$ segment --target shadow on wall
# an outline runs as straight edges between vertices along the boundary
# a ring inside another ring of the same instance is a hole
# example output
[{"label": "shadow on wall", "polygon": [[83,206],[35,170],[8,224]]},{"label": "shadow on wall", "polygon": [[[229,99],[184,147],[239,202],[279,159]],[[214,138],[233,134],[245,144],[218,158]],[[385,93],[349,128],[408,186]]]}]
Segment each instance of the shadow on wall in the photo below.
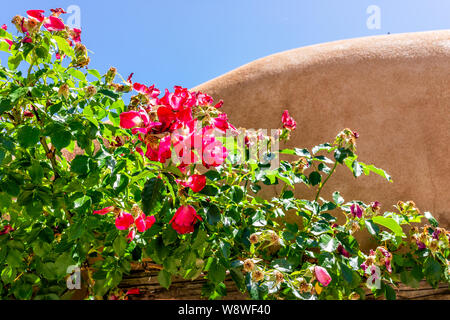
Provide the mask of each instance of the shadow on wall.
[{"label": "shadow on wall", "polygon": [[[324,189],[321,195],[326,198],[331,198],[332,191],[339,190],[346,200],[381,201],[383,210],[390,210],[398,200],[413,200],[422,211],[431,211],[444,227],[450,227],[450,213],[448,207],[450,200],[449,184],[450,176],[450,30],[381,36],[339,41],[291,50],[262,58],[194,88],[212,95],[216,101],[222,98],[225,102],[223,109],[229,116],[231,123],[241,127],[270,129],[281,127],[281,112],[287,108],[297,122],[297,128],[287,146],[292,147],[310,147],[327,141],[331,142],[339,131],[347,127],[359,132],[357,153],[361,162],[372,163],[385,170],[393,177],[394,183],[389,183],[381,177],[372,175],[355,179],[347,168],[342,168]],[[305,189],[300,187],[296,194],[309,197]]]}]

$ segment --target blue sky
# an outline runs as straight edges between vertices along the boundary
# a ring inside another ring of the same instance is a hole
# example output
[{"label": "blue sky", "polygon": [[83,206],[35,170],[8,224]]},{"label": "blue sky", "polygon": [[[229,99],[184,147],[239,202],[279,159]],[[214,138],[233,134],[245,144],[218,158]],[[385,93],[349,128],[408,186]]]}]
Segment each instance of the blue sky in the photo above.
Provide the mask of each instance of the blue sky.
[{"label": "blue sky", "polygon": [[[150,84],[155,83],[160,89],[180,85],[190,88],[256,59],[285,50],[336,40],[382,34],[450,29],[450,0],[245,0],[130,0],[126,1],[78,0],[61,1],[35,0],[7,1],[3,4],[0,14],[0,24],[5,23],[13,30],[9,20],[16,14],[25,15],[27,9],[48,9],[59,7],[66,9],[71,5],[79,5],[83,43],[92,51],[90,67],[104,72],[111,66],[115,66],[124,77],[134,71],[134,81]],[[369,29],[366,24],[370,15],[366,11],[371,4],[380,7],[380,29]]]}]

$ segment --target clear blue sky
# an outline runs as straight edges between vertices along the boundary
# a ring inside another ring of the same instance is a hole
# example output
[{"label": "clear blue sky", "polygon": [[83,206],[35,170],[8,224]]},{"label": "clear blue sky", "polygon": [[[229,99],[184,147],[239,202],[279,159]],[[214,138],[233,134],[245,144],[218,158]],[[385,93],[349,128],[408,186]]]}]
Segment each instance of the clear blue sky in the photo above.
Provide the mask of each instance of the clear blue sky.
[{"label": "clear blue sky", "polygon": [[[134,81],[150,84],[155,83],[160,89],[180,85],[190,88],[258,58],[289,49],[336,40],[381,34],[450,29],[450,0],[158,0],[130,0],[126,1],[78,0],[61,1],[39,0],[4,0],[0,14],[0,24],[5,23],[14,31],[10,23],[11,17],[16,14],[26,15],[27,9],[44,9],[48,13],[50,8],[61,7],[66,9],[71,5],[77,5],[81,10],[82,41],[92,51],[90,67],[103,72],[114,65],[124,77],[134,71]],[[369,29],[365,24],[370,15],[365,12],[371,4],[380,7],[380,29]]]}]

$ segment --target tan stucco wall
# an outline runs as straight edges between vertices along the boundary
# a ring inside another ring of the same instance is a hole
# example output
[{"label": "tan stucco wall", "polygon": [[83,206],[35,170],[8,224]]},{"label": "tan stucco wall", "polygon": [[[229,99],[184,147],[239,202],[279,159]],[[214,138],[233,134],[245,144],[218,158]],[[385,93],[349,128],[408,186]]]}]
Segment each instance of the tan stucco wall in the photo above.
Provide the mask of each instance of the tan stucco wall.
[{"label": "tan stucco wall", "polygon": [[[394,183],[389,183],[381,177],[372,175],[354,179],[349,170],[343,167],[324,189],[321,195],[330,198],[333,190],[339,190],[346,200],[360,199],[366,202],[377,200],[383,204],[382,209],[388,210],[399,200],[413,200],[422,211],[431,211],[445,227],[450,227],[450,147],[450,30],[441,31],[380,36],[338,41],[286,51],[257,60],[194,88],[225,101],[223,111],[228,113],[231,122],[237,126],[252,128],[277,128],[281,126],[281,114],[286,108],[297,121],[297,129],[288,145],[309,148],[320,143],[332,140],[341,129],[348,127],[359,132],[358,147],[359,160],[382,168],[392,175]],[[301,188],[300,194],[308,197],[308,192]]]}]

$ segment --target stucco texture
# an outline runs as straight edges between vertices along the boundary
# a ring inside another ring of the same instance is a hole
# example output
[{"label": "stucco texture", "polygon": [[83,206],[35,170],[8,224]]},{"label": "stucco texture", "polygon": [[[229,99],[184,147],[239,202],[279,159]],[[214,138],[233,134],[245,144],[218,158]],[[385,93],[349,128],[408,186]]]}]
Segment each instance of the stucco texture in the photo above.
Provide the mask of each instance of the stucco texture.
[{"label": "stucco texture", "polygon": [[[357,153],[360,161],[385,169],[392,177],[395,183],[389,183],[383,178],[372,174],[355,179],[347,167],[340,167],[336,174],[323,189],[321,196],[331,199],[331,193],[338,189],[346,200],[381,201],[383,210],[391,210],[398,200],[413,200],[421,211],[431,211],[444,227],[450,227],[450,160],[449,140],[450,136],[450,30],[379,36],[339,41],[300,48],[272,55],[250,63],[192,89],[208,93],[216,100],[224,99],[223,111],[229,115],[230,122],[237,126],[248,128],[281,128],[281,114],[286,108],[297,122],[297,128],[287,146],[310,148],[320,143],[331,142],[339,131],[347,127],[359,132],[360,137],[357,141]],[[300,187],[295,192],[300,196],[310,197],[312,192]]]}]

